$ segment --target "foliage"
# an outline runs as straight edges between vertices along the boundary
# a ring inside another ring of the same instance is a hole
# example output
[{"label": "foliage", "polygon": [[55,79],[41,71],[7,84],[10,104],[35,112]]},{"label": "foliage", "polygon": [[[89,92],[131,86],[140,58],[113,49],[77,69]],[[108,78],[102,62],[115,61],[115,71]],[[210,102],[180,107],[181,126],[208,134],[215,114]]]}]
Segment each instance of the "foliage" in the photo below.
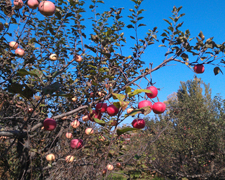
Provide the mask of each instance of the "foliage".
[{"label": "foliage", "polygon": [[223,169],[224,163],[224,130],[225,126],[224,121],[225,106],[224,101],[219,95],[211,99],[211,90],[209,89],[209,85],[204,84],[201,79],[195,78],[196,79],[185,82],[181,82],[181,86],[176,95],[177,98],[169,98],[167,102],[169,108],[165,114],[160,117],[160,121],[155,122],[152,120],[149,122],[150,132],[154,130],[157,126],[164,126],[168,123],[168,128],[152,146],[153,147],[146,152],[153,155],[154,159],[149,159],[149,165],[154,169],[156,169],[165,176],[172,178],[184,178],[184,177],[193,179],[196,178],[218,179],[224,177],[224,173]]}]

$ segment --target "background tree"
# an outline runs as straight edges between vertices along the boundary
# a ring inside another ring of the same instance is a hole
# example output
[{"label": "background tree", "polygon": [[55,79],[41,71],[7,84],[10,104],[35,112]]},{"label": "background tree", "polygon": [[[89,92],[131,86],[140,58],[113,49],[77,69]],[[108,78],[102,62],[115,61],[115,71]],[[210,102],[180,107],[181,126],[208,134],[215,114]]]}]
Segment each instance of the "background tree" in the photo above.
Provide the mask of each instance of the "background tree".
[{"label": "background tree", "polygon": [[219,179],[224,177],[224,130],[225,126],[223,118],[224,114],[224,101],[219,95],[211,99],[211,91],[208,85],[201,81],[201,79],[195,78],[196,79],[185,82],[181,82],[181,86],[177,93],[170,96],[167,102],[168,107],[167,112],[163,115],[155,123],[152,119],[149,123],[150,131],[153,131],[161,123],[162,127],[168,125],[167,130],[163,132],[162,136],[152,145],[152,149],[149,146],[148,153],[153,155],[149,160],[152,167],[165,176],[172,178],[180,178],[184,177],[194,179],[199,179],[203,178],[212,179]]}]

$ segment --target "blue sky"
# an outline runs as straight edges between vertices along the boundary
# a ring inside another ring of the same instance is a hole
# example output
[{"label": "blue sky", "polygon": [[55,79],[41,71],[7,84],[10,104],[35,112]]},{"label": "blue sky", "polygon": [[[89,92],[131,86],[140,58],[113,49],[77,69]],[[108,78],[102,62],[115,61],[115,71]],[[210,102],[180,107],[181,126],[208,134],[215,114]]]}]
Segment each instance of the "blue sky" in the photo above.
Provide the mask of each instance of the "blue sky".
[{"label": "blue sky", "polygon": [[[162,33],[164,28],[165,30],[169,25],[162,19],[168,19],[172,14],[171,12],[174,5],[175,7],[184,6],[179,13],[186,13],[180,20],[180,22],[185,21],[181,29],[182,30],[190,29],[191,37],[196,37],[201,30],[206,38],[214,37],[214,40],[217,44],[225,41],[225,5],[224,1],[214,0],[216,1],[190,0],[145,0],[140,7],[146,10],[142,14],[145,18],[140,22],[148,25],[145,27],[141,27],[138,32],[139,36],[143,37],[147,30],[157,26],[159,31],[158,36],[159,40]],[[195,73],[185,66],[185,65],[177,63],[170,63],[170,65],[162,68],[152,73],[153,82],[156,82],[155,86],[160,89],[158,96],[160,101],[166,100],[167,96],[177,91],[180,85],[180,81],[185,81],[193,79]],[[224,90],[225,86],[224,77],[221,73],[216,76],[213,74],[213,65],[205,65],[205,73],[196,76],[203,80],[207,85],[209,82],[211,87],[213,96],[219,93],[225,98],[225,94]],[[167,50],[166,48],[158,47],[161,43],[157,43],[149,47],[142,56],[141,60],[145,61],[146,65],[153,62],[153,68],[162,62],[165,57],[164,55]],[[133,7],[134,3],[129,0],[105,0],[105,4],[99,5],[99,10],[102,11],[109,10],[109,8],[114,6],[119,7],[124,7],[124,11],[120,14],[124,17],[125,24],[126,22],[128,26],[129,20],[126,16],[130,14],[129,9]],[[128,37],[135,32],[131,29],[125,28],[124,32],[127,39],[127,44],[136,43]],[[92,33],[92,27],[87,22],[86,27],[86,33]],[[148,82],[143,79],[140,84],[142,88],[146,88]],[[84,14],[84,17],[89,17],[93,15],[90,13]],[[131,54],[131,50],[127,48],[125,53]],[[43,18],[43,16],[38,13],[38,17]],[[126,123],[130,122],[130,120],[124,122]]]}]

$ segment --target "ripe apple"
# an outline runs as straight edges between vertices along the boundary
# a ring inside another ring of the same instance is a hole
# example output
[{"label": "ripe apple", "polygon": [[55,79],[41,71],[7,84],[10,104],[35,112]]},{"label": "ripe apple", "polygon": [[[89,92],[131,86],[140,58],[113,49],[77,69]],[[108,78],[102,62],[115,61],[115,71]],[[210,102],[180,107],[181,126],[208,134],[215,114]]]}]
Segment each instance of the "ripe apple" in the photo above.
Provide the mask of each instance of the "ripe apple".
[{"label": "ripe apple", "polygon": [[14,0],[14,2],[13,2],[15,7],[17,8],[15,9],[19,9],[23,7],[23,1],[21,0]]},{"label": "ripe apple", "polygon": [[55,12],[55,8],[56,10],[54,3],[53,3],[50,1],[43,1],[39,4],[38,9],[40,12],[42,14],[46,16],[50,16],[54,14]]},{"label": "ripe apple", "polygon": [[75,161],[74,160],[74,156],[70,155],[66,156],[65,160],[67,163]]},{"label": "ripe apple", "polygon": [[51,54],[49,57],[49,59],[53,61],[57,60],[57,54]]},{"label": "ripe apple", "polygon": [[11,41],[9,44],[9,46],[13,49],[17,49],[18,47],[18,43],[14,41]]},{"label": "ripe apple", "polygon": [[82,117],[83,122],[84,121],[88,121],[89,119],[89,117],[90,116],[86,115]]},{"label": "ripe apple", "polygon": [[1,32],[4,28],[3,22],[2,24],[0,21],[0,30]]},{"label": "ripe apple", "polygon": [[94,130],[91,128],[87,128],[85,131],[86,134],[89,135],[94,133]]},{"label": "ripe apple", "polygon": [[110,171],[114,169],[114,166],[110,164],[108,164],[107,167],[108,170]]},{"label": "ripe apple", "polygon": [[55,155],[51,153],[52,154],[48,154],[46,157],[46,160],[51,162],[52,161],[56,160],[55,159]]},{"label": "ripe apple", "polygon": [[114,115],[118,114],[119,111],[117,107],[112,104],[113,105],[109,105],[106,110],[107,110],[108,115],[111,116],[116,116]]},{"label": "ripe apple", "polygon": [[82,57],[79,55],[75,55],[75,61],[77,62],[81,62],[82,61]]},{"label": "ripe apple", "polygon": [[127,114],[131,113],[134,109],[132,108],[128,108],[127,110]]},{"label": "ripe apple", "polygon": [[73,139],[72,141],[71,139],[70,147],[74,149],[79,149],[83,147],[83,140],[79,139]]},{"label": "ripe apple", "polygon": [[94,118],[101,119],[102,115],[100,112],[96,112],[95,110],[92,110],[92,113],[88,115],[89,119],[90,120],[94,122],[93,115],[94,117]]},{"label": "ripe apple", "polygon": [[44,127],[45,130],[52,131],[56,128],[56,121],[54,119],[48,118],[46,119],[45,119],[43,123]]},{"label": "ripe apple", "polygon": [[15,54],[21,57],[24,56],[25,52],[23,49],[19,48],[18,47],[15,51]]},{"label": "ripe apple", "polygon": [[145,121],[142,119],[135,119],[134,121],[133,119],[132,125],[134,128],[141,129],[145,127]]},{"label": "ripe apple", "polygon": [[77,97],[76,96],[72,98],[73,103],[74,102],[77,101]]},{"label": "ripe apple", "polygon": [[71,139],[73,135],[72,134],[72,133],[67,132],[66,134],[66,138]]},{"label": "ripe apple", "polygon": [[154,113],[159,114],[163,113],[165,111],[166,107],[166,105],[162,102],[157,102],[153,104],[152,108]]},{"label": "ripe apple", "polygon": [[153,93],[146,93],[146,95],[150,98],[155,98],[157,96],[158,92],[157,88],[155,86],[151,86],[146,89],[149,90]]},{"label": "ripe apple", "polygon": [[28,107],[30,108],[28,108],[28,113],[29,113],[33,112],[33,108]]},{"label": "ripe apple", "polygon": [[203,73],[205,69],[203,64],[198,64],[194,66],[194,72],[199,73],[199,74]]},{"label": "ripe apple", "polygon": [[99,97],[104,96],[104,93],[102,92],[97,92],[97,94]]},{"label": "ripe apple", "polygon": [[152,105],[151,101],[146,100],[142,100],[144,101],[139,102],[138,107],[138,109],[140,109],[144,107],[150,106],[151,110],[152,109]]},{"label": "ripe apple", "polygon": [[35,9],[37,8],[39,4],[38,0],[28,0],[27,3],[27,5],[30,7],[28,8]]},{"label": "ripe apple", "polygon": [[107,171],[107,169],[103,169],[102,174],[105,175]]},{"label": "ripe apple", "polygon": [[71,126],[74,128],[75,128],[79,127],[80,123],[78,120],[73,120],[75,121],[71,122]]},{"label": "ripe apple", "polygon": [[98,103],[96,106],[96,111],[99,112],[100,110],[101,113],[106,112],[107,106],[107,104],[105,103]]},{"label": "ripe apple", "polygon": [[118,162],[116,165],[117,168],[121,168],[122,167],[121,163]]}]

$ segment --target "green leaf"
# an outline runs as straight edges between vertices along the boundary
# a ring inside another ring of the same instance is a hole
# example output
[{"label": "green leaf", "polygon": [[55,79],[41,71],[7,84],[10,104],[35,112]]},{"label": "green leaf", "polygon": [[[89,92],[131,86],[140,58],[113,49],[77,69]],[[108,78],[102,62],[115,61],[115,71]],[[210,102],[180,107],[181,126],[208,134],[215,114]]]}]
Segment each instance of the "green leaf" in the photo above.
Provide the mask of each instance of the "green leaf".
[{"label": "green leaf", "polygon": [[138,27],[145,26],[147,25],[145,24],[139,24]]},{"label": "green leaf", "polygon": [[43,87],[42,93],[45,95],[50,94],[51,96],[54,92],[59,91],[59,90],[61,86],[61,84],[57,82],[56,82],[52,84],[48,86],[47,85],[44,89]]},{"label": "green leaf", "polygon": [[50,27],[49,30],[52,35],[55,35],[56,34],[53,29],[53,28]]},{"label": "green leaf", "polygon": [[58,11],[56,12],[55,13],[55,14],[59,20],[61,19],[61,15],[59,11]]},{"label": "green leaf", "polygon": [[113,102],[113,105],[119,109],[120,107],[120,102]]},{"label": "green leaf", "polygon": [[23,85],[16,83],[12,83],[8,88],[8,90],[9,92],[17,94],[18,93],[24,97],[27,97],[25,98],[29,99],[34,96],[32,95],[36,92],[33,90],[25,84]]},{"label": "green leaf", "polygon": [[220,71],[223,75],[223,73],[219,67],[215,67],[214,70],[214,74],[217,75]]},{"label": "green leaf", "polygon": [[171,25],[173,24],[166,19],[162,19],[165,21],[171,26],[173,26]]},{"label": "green leaf", "polygon": [[20,69],[19,71],[18,69],[17,75],[22,76],[29,75],[29,72],[28,71],[24,69]]},{"label": "green leaf", "polygon": [[125,99],[125,95],[121,94],[112,93],[113,99],[118,99],[119,101],[123,101]]},{"label": "green leaf", "polygon": [[119,102],[121,107],[123,111],[126,109],[130,102],[129,101],[125,102],[123,101],[121,101]]},{"label": "green leaf", "polygon": [[136,128],[124,127],[126,128],[118,129],[117,128],[117,132],[118,136],[119,136],[125,133],[131,131],[138,130],[140,130]]},{"label": "green leaf", "polygon": [[30,75],[37,76],[35,77],[41,78],[43,74],[42,72],[36,69],[35,69],[31,71],[30,72],[24,69],[20,69],[19,71],[18,69],[17,75],[21,76]]},{"label": "green leaf", "polygon": [[52,78],[54,78],[58,75],[64,72],[65,71],[57,71],[53,73]]},{"label": "green leaf", "polygon": [[140,109],[135,109],[130,113],[126,114],[125,117],[132,116],[137,115],[135,114],[141,113],[142,110]]},{"label": "green leaf", "polygon": [[131,92],[132,88],[131,90],[131,86],[130,88],[129,86],[125,88],[125,92],[126,94],[130,92]]},{"label": "green leaf", "polygon": [[52,96],[57,96],[64,97],[71,98],[75,95],[68,93],[70,94],[68,94],[62,92],[58,93]]},{"label": "green leaf", "polygon": [[133,92],[129,93],[128,94],[130,98],[138,94],[143,92],[148,93],[153,93],[149,90],[145,89],[138,89]]},{"label": "green leaf", "polygon": [[106,124],[105,121],[95,118],[93,118],[95,122],[101,125],[105,125]]},{"label": "green leaf", "polygon": [[133,25],[129,24],[131,25],[127,25],[127,28],[134,28]]}]

